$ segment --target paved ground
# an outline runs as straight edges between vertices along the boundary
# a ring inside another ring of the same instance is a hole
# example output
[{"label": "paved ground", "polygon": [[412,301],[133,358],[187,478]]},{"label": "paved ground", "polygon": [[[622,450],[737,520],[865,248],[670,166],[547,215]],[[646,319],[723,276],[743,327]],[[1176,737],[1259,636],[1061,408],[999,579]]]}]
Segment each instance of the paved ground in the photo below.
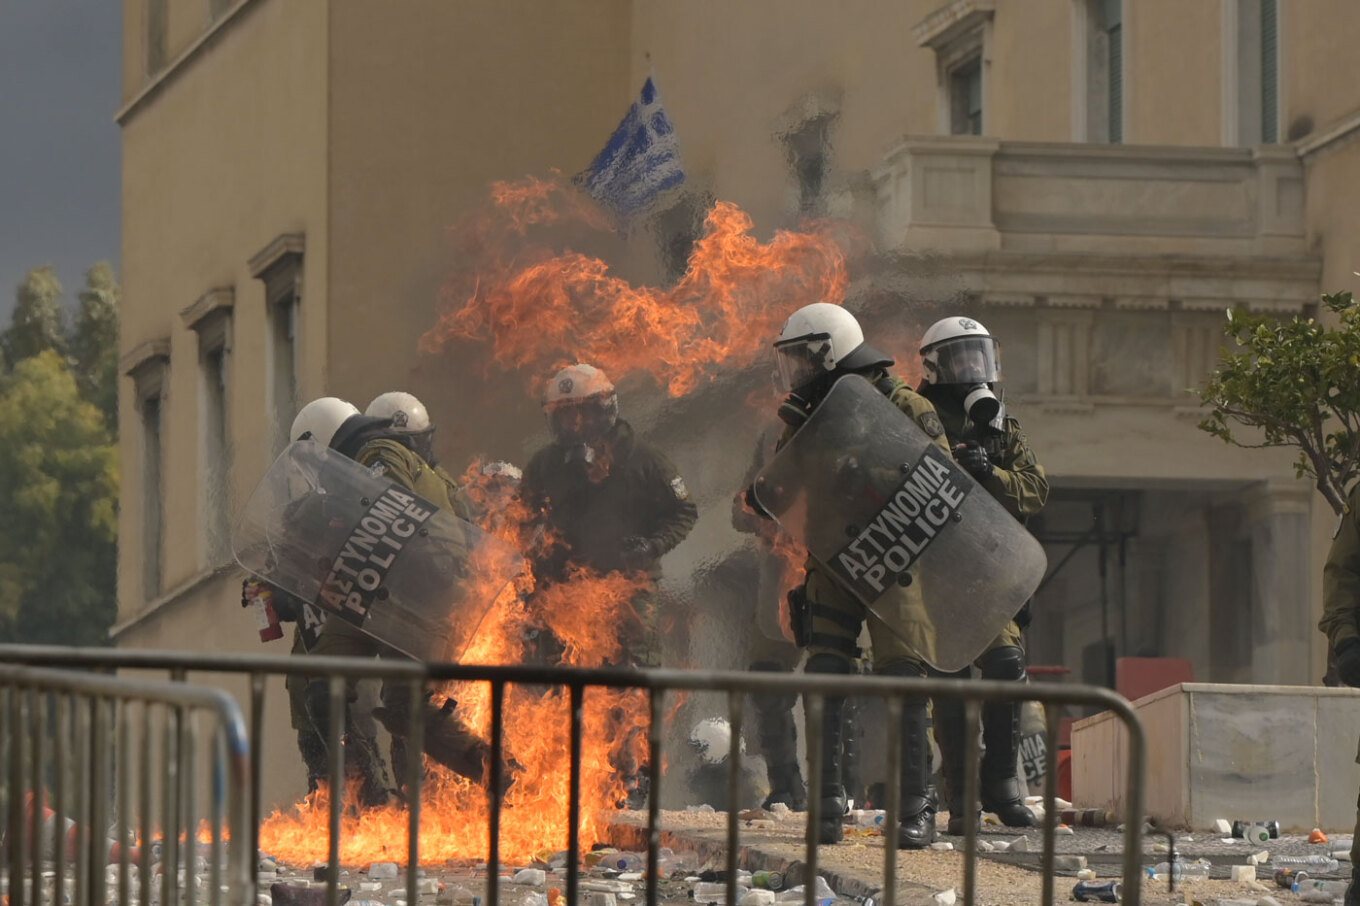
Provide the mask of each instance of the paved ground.
[{"label": "paved ground", "polygon": [[[1177,847],[1183,859],[1205,858],[1212,863],[1211,879],[1183,882],[1173,894],[1164,882],[1145,881],[1142,903],[1170,906],[1181,903],[1204,906],[1252,906],[1269,895],[1281,906],[1302,902],[1299,896],[1273,884],[1274,865],[1258,865],[1255,882],[1230,882],[1231,866],[1246,864],[1248,855],[1265,850],[1276,856],[1327,853],[1333,846],[1310,845],[1303,836],[1286,836],[1262,848],[1204,833],[1177,837]],[[694,887],[703,879],[718,881],[725,864],[726,814],[711,812],[664,812],[662,844],[674,851],[659,889],[662,904],[694,904]],[[981,852],[977,869],[977,902],[986,906],[1038,906],[1041,900],[1040,833],[984,826],[980,837],[991,846],[1026,838],[1031,852]],[[837,906],[862,904],[881,893],[884,858],[883,836],[868,828],[851,828],[844,843],[819,849],[820,870],[838,896]],[[780,870],[796,881],[802,875],[804,814],[748,813],[741,825],[739,866],[749,871]],[[945,906],[962,893],[963,855],[955,851],[896,853],[899,902],[916,906]],[[465,862],[425,870],[424,892],[416,906],[474,906],[474,897],[485,903],[486,866]],[[507,866],[500,900],[510,906],[557,906],[566,876],[551,865]],[[1057,853],[1083,856],[1100,879],[1119,877],[1123,835],[1114,828],[1076,828],[1072,834],[1056,837]],[[644,901],[645,887],[639,872],[621,872],[596,864],[582,874],[583,902],[589,906],[626,906]],[[406,906],[404,878],[373,879],[365,868],[344,870],[341,881],[352,890],[351,906]],[[642,850],[645,843],[645,814],[621,812],[611,826],[612,840],[623,853]],[[266,894],[275,882],[316,892],[312,868],[281,865],[277,874],[261,874],[261,891]],[[1054,885],[1055,902],[1071,902],[1076,870],[1058,871]],[[1143,859],[1146,866],[1165,859],[1164,838],[1146,838]],[[307,895],[296,889],[276,897],[270,906],[306,904]],[[941,841],[961,845],[961,839],[941,835]],[[528,867],[519,884],[507,880]]]}]

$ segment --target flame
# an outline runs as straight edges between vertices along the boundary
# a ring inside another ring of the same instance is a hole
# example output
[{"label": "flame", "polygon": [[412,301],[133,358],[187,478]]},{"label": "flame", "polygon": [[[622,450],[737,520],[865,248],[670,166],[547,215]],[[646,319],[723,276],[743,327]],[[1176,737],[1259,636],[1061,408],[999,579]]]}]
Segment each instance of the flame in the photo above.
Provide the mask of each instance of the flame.
[{"label": "flame", "polygon": [[752,237],[752,218],[732,203],[719,202],[708,212],[702,237],[696,241],[684,277],[671,289],[636,286],[613,274],[603,260],[577,252],[529,244],[505,253],[505,239],[526,237],[531,227],[574,222],[598,230],[600,221],[558,182],[530,181],[496,184],[492,190],[493,207],[475,217],[456,234],[469,263],[451,276],[442,293],[447,307],[436,326],[421,339],[422,352],[440,353],[457,340],[489,341],[496,364],[532,375],[535,382],[553,369],[575,361],[590,362],[612,375],[648,372],[675,398],[714,378],[718,369],[748,366],[767,348],[789,313],[816,300],[841,304],[848,284],[844,224],[811,224],[808,232],[778,231],[768,244]]},{"label": "flame", "polygon": [[[646,576],[576,570],[563,582],[538,590],[527,570],[497,592],[495,586],[484,593],[494,601],[463,656],[463,663],[498,664],[526,662],[526,637],[532,628],[550,625],[565,649],[560,660],[567,665],[592,667],[621,662],[618,628],[638,624],[632,601],[652,583]],[[503,737],[507,769],[516,780],[504,797],[499,845],[506,860],[524,861],[545,849],[566,849],[570,775],[570,701],[565,691],[510,685],[505,691]],[[581,800],[581,839],[586,847],[603,837],[603,810],[615,808],[627,796],[625,778],[645,764],[649,702],[643,690],[607,690],[587,689],[583,697]],[[484,789],[426,760],[420,839],[421,863],[432,864],[460,858],[485,859],[489,807]],[[330,793],[324,787],[287,811],[276,810],[261,826],[261,846],[274,856],[297,864],[326,859]],[[342,815],[340,857],[345,864],[405,860],[409,813],[395,804]],[[478,462],[463,476],[467,497],[484,532],[529,551],[549,540],[526,529],[533,515],[508,485],[481,474]],[[489,682],[449,683],[438,693],[455,701],[459,718],[488,739],[492,723]],[[499,586],[502,574],[493,570],[486,575]],[[355,800],[355,780],[347,794],[347,802]]]},{"label": "flame", "polygon": [[[710,211],[682,278],[671,288],[637,286],[612,273],[603,259],[551,245],[542,235],[553,230],[609,232],[609,221],[587,200],[558,178],[495,183],[488,204],[451,232],[459,265],[442,290],[444,309],[436,325],[421,339],[422,352],[438,353],[463,340],[486,342],[494,365],[523,372],[535,387],[552,369],[577,361],[591,362],[616,378],[647,372],[675,398],[758,359],[791,311],[814,301],[842,303],[848,284],[846,258],[856,241],[841,224],[812,224],[803,232],[779,231],[765,244],[752,237],[753,220],[735,205],[719,201]],[[531,638],[539,627],[551,626],[565,665],[591,667],[623,662],[622,637],[643,627],[636,606],[653,584],[648,576],[573,570],[564,581],[540,588],[526,571],[506,584],[494,558],[471,561],[472,594],[493,602],[461,654],[463,663],[516,664],[532,660]],[[511,685],[504,691],[503,747],[512,784],[504,797],[500,843],[505,859],[522,861],[566,846],[569,793],[570,700],[564,690]],[[583,695],[580,838],[586,848],[603,836],[603,816],[627,796],[627,780],[646,764],[649,700],[646,691],[592,688]],[[488,803],[484,788],[426,761],[420,834],[421,862],[431,864],[459,858],[484,859],[487,852]],[[554,541],[504,478],[487,476],[475,462],[462,479],[482,531],[532,557]],[[300,864],[326,858],[329,793],[324,787],[286,811],[276,811],[261,825],[261,846],[276,857]],[[346,864],[405,859],[409,814],[397,805],[342,813],[340,859]],[[491,730],[490,685],[483,683],[451,683],[437,693],[455,702],[458,718],[486,738]],[[803,561],[786,538],[769,542],[788,561],[787,578],[791,588]]]}]

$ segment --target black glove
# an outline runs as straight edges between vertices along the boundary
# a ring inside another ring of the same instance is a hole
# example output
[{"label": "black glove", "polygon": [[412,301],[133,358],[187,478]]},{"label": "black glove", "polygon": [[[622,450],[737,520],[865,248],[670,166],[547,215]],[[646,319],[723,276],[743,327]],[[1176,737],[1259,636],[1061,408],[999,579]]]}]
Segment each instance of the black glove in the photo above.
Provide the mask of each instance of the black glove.
[{"label": "black glove", "polygon": [[756,496],[754,483],[744,491],[742,498],[745,505],[749,510],[758,516],[765,519],[773,519],[774,517],[761,505]]},{"label": "black glove", "polygon": [[778,413],[779,418],[787,424],[795,428],[801,427],[808,419],[813,408],[812,402],[796,393],[790,393],[781,404]]},{"label": "black glove", "polygon": [[976,479],[981,480],[989,477],[993,474],[994,468],[984,448],[976,443],[968,443],[955,446],[952,451],[956,462]]},{"label": "black glove", "polygon": [[645,568],[658,558],[659,554],[655,543],[646,537],[638,536],[626,536],[620,542],[620,558],[626,569],[634,570]]},{"label": "black glove", "polygon": [[1351,638],[1340,643],[1336,649],[1337,676],[1346,686],[1360,687],[1360,639]]},{"label": "black glove", "polygon": [[300,598],[275,588],[273,603],[276,615],[281,622],[297,622],[301,617],[304,602]]}]

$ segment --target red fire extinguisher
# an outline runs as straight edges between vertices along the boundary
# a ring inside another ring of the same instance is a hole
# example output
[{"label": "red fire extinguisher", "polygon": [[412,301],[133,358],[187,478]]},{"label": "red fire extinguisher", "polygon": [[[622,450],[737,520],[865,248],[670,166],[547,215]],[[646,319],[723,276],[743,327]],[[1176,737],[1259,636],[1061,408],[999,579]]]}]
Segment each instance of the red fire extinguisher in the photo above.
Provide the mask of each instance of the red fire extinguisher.
[{"label": "red fire extinguisher", "polygon": [[280,639],[283,635],[282,625],[274,605],[273,590],[265,583],[255,580],[248,580],[243,587],[243,606],[253,608],[261,641],[265,642]]}]

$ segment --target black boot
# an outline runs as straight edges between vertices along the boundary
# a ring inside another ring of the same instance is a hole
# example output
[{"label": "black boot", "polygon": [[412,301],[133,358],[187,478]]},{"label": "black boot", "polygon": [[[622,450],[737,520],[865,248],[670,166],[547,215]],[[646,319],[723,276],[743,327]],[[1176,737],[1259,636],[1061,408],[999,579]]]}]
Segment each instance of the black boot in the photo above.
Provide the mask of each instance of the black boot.
[{"label": "black boot", "polygon": [[[808,739],[808,746],[819,743],[822,760],[820,782],[818,788],[809,790],[809,798],[814,795],[819,796],[820,810],[818,829],[818,842],[825,844],[840,842],[844,836],[843,820],[846,808],[846,799],[843,781],[843,719],[844,699],[827,697],[824,701],[821,740]],[[846,658],[828,653],[815,653],[809,657],[804,669],[807,674],[823,674],[846,675],[850,674],[850,661]],[[805,697],[805,714],[808,718],[808,727],[812,725],[808,708],[808,699]]]},{"label": "black boot", "polygon": [[900,824],[897,844],[899,849],[925,849],[936,839],[936,799],[932,781],[929,735],[929,719],[925,702],[907,701],[904,706],[901,734],[902,761],[901,773]]},{"label": "black boot", "polygon": [[[767,765],[767,776],[770,792],[762,803],[762,808],[769,809],[777,803],[783,803],[794,811],[805,811],[807,806],[806,790],[798,763],[797,736],[793,712],[798,697],[791,695],[751,696],[755,707],[760,746]],[[753,664],[752,670],[766,669],[760,664]]]},{"label": "black boot", "polygon": [[768,810],[780,802],[793,811],[806,811],[807,803],[805,788],[799,765],[796,761],[783,764],[767,764],[767,775],[771,791],[762,803],[762,808]]},{"label": "black boot", "polygon": [[[904,702],[900,733],[901,749],[901,784],[897,849],[925,849],[936,839],[936,796],[931,765],[930,722],[926,699],[907,698]],[[924,668],[912,663],[892,663],[884,666],[880,672],[886,676],[926,676]]]},{"label": "black boot", "polygon": [[[1036,815],[1023,803],[1017,771],[1021,702],[984,704],[982,715],[982,731],[985,750],[981,763],[981,797],[983,810],[995,813],[1003,825],[1010,827],[1033,827],[1037,825]],[[1019,648],[1003,647],[987,652],[980,661],[984,678],[1021,680],[1024,675],[1023,653]]]},{"label": "black boot", "polygon": [[1351,880],[1346,890],[1344,897],[1343,906],[1360,906],[1360,878],[1356,875],[1360,873],[1360,869],[1353,868]]},{"label": "black boot", "polygon": [[[966,750],[965,718],[963,702],[959,700],[941,698],[934,701],[934,737],[940,751],[946,808],[949,814],[947,834],[961,836],[965,831],[965,778],[964,773]],[[958,674],[947,674],[943,676],[953,677],[960,676],[966,678],[969,674],[966,670]]]}]

